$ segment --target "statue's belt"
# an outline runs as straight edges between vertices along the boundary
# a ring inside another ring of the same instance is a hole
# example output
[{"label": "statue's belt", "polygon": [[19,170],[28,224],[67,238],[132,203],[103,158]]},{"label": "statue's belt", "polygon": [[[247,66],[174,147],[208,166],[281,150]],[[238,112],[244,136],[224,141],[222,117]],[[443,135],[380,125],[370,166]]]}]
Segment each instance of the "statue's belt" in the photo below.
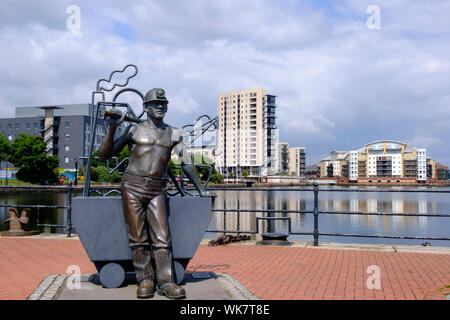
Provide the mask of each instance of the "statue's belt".
[{"label": "statue's belt", "polygon": [[127,182],[147,187],[154,188],[162,189],[166,188],[168,180],[167,178],[165,179],[158,178],[147,176],[141,176],[133,174],[128,173],[124,173],[122,179],[123,182]]}]

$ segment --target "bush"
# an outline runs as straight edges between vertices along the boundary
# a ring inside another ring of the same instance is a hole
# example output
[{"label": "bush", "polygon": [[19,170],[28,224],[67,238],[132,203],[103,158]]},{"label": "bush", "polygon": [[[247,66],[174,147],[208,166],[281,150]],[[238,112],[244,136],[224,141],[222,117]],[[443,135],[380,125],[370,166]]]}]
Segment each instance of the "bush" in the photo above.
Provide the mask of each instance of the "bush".
[{"label": "bush", "polygon": [[91,181],[99,181],[99,175],[98,168],[96,168],[92,167],[91,170],[90,177]]},{"label": "bush", "polygon": [[111,174],[108,173],[108,169],[106,167],[100,166],[96,168],[95,167],[96,174],[98,174],[97,182],[117,183],[121,181],[121,176],[116,172],[114,172]]},{"label": "bush", "polygon": [[211,183],[222,183],[224,179],[224,177],[218,172],[216,172],[212,174],[210,180]]}]

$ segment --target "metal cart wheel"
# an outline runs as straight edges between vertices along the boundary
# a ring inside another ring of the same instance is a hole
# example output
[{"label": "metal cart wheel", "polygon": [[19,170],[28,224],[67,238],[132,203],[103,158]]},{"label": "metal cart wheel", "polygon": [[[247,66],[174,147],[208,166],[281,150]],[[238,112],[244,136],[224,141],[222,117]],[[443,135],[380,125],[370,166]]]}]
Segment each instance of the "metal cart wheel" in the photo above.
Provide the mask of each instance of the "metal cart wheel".
[{"label": "metal cart wheel", "polygon": [[99,273],[99,279],[102,285],[107,288],[116,288],[120,287],[123,283],[125,279],[125,271],[123,267],[119,264],[115,263],[108,263],[102,267]]}]

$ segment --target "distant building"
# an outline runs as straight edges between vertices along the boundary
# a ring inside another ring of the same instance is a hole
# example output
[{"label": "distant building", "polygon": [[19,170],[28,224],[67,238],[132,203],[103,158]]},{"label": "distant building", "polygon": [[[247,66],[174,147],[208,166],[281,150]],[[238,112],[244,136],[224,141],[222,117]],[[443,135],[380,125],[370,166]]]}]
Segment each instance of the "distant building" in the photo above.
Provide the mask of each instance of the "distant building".
[{"label": "distant building", "polygon": [[279,142],[277,148],[278,156],[277,163],[278,173],[284,173],[288,174],[289,172],[289,144],[285,142]]},{"label": "distant building", "polygon": [[405,143],[388,140],[383,140],[370,143],[363,147],[357,150],[347,151],[332,151],[329,157],[321,160],[319,164],[321,178],[339,178],[348,179],[349,182],[377,183],[384,182],[388,183],[393,182],[399,183],[403,182],[414,183],[436,182],[443,179],[448,168],[439,164],[427,156],[426,149],[407,146]]},{"label": "distant building", "polygon": [[306,154],[305,150],[307,150],[303,147],[290,147],[289,150],[289,174],[294,176],[298,176],[305,177],[306,175]]},{"label": "distant building", "polygon": [[216,165],[220,172],[225,176],[231,175],[236,176],[241,176],[244,171],[249,172],[250,176],[259,177],[273,175],[278,172],[277,163],[277,154],[276,145],[278,141],[277,131],[275,123],[276,115],[276,96],[268,94],[266,91],[260,88],[246,90],[232,91],[218,96],[217,105],[219,124],[216,153]]},{"label": "distant building", "polygon": [[[94,108],[91,104],[73,104],[69,105],[56,105],[42,106],[20,107],[15,107],[15,118],[0,118],[0,132],[4,132],[11,142],[21,133],[44,137],[46,145],[46,151],[48,155],[57,155],[60,161],[59,167],[66,169],[74,169],[78,157],[88,155],[89,151],[91,131],[91,114]],[[94,151],[99,148],[106,130],[107,122],[99,118],[95,132]],[[118,131],[124,130],[122,126]]]},{"label": "distant building", "polygon": [[289,144],[285,142],[280,142],[277,144],[278,156],[278,173],[285,173],[289,175],[302,177],[306,177],[306,152],[304,147],[289,147]]},{"label": "distant building", "polygon": [[306,167],[306,179],[310,180],[319,178],[320,176],[320,169],[319,165],[315,164]]}]

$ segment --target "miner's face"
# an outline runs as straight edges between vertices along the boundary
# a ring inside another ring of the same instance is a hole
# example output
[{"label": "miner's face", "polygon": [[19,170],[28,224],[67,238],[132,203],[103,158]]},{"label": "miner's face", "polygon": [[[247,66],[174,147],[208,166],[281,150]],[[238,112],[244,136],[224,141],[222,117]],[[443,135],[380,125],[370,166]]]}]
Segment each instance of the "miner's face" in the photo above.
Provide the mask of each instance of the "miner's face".
[{"label": "miner's face", "polygon": [[148,116],[156,119],[161,120],[164,118],[165,114],[167,111],[167,103],[165,102],[156,101],[152,102],[146,103],[144,107],[146,111]]}]

